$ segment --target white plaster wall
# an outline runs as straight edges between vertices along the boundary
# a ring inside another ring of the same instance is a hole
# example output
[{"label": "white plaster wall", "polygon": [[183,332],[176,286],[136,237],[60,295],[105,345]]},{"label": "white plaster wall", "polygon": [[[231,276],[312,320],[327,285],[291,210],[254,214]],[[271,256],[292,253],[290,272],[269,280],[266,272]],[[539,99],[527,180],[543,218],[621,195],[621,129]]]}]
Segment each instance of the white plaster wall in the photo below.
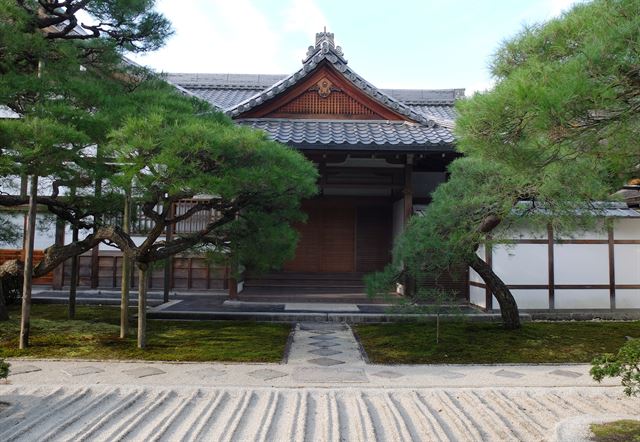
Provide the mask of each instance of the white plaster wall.
[{"label": "white plaster wall", "polygon": [[640,289],[616,289],[616,309],[633,309],[640,308]]},{"label": "white plaster wall", "polygon": [[514,289],[512,292],[517,304],[520,309],[549,309],[549,294],[548,290],[542,289]]},{"label": "white plaster wall", "polygon": [[508,229],[504,229],[498,232],[500,237],[508,239],[535,239],[539,240],[548,238],[548,233],[546,229],[538,227],[532,228],[521,226],[513,226]]},{"label": "white plaster wall", "polygon": [[603,220],[598,220],[595,224],[593,228],[587,231],[581,230],[569,233],[565,232],[556,235],[556,239],[577,239],[575,240],[590,239],[604,240],[608,239],[608,233]]},{"label": "white plaster wall", "polygon": [[[43,214],[38,214],[36,217],[36,234],[34,240],[34,250],[43,250],[55,243],[55,222],[53,222],[51,217]],[[22,249],[22,237],[24,226],[24,214],[16,212],[10,213],[4,212],[0,218],[0,222],[7,222],[16,226],[19,233],[19,237],[16,243],[8,243],[0,242],[0,248],[5,249],[15,249],[17,250]]]},{"label": "white plaster wall", "polygon": [[20,193],[20,185],[21,181],[19,176],[8,176],[0,178],[0,192],[8,194],[16,195]]},{"label": "white plaster wall", "polygon": [[[520,310],[536,310],[547,309],[549,308],[548,295],[548,291],[541,289],[513,289],[511,292]],[[493,296],[493,310],[500,310],[500,306],[496,298]]]},{"label": "white plaster wall", "polygon": [[615,244],[614,249],[615,279],[617,284],[640,284],[640,244]]},{"label": "white plaster wall", "polygon": [[609,284],[608,255],[608,245],[604,244],[555,244],[554,250],[555,284],[578,284],[582,285],[595,284]]},{"label": "white plaster wall", "polygon": [[609,289],[555,289],[555,309],[610,309]]},{"label": "white plaster wall", "polygon": [[478,287],[474,286],[470,286],[469,289],[470,303],[478,306],[484,308],[486,307],[485,289]]},{"label": "white plaster wall", "polygon": [[614,239],[618,240],[640,240],[640,219],[616,219],[614,225]]},{"label": "white plaster wall", "polygon": [[536,285],[548,283],[548,266],[547,262],[548,254],[548,249],[547,245],[535,244],[520,244],[516,245],[496,245],[493,250],[493,270],[508,284],[534,284]]},{"label": "white plaster wall", "polygon": [[480,276],[476,271],[471,268],[469,268],[469,280],[475,282],[483,282],[482,278]]}]

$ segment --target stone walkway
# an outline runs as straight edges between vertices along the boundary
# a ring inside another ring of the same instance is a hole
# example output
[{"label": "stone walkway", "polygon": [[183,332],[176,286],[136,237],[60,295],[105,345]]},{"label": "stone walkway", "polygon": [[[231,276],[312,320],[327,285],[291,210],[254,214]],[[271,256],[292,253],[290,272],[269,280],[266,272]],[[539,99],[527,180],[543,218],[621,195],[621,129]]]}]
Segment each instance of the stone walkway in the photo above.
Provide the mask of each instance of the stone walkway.
[{"label": "stone walkway", "polygon": [[600,387],[590,379],[588,365],[442,365],[386,366],[367,364],[349,327],[338,324],[303,323],[296,326],[286,364],[242,364],[11,360],[12,372],[7,385],[0,384],[0,441],[65,440],[116,440],[189,441],[204,440],[335,441],[346,440],[529,441],[552,440],[559,424],[582,415],[640,414],[640,400],[625,398],[616,380],[609,380]]}]

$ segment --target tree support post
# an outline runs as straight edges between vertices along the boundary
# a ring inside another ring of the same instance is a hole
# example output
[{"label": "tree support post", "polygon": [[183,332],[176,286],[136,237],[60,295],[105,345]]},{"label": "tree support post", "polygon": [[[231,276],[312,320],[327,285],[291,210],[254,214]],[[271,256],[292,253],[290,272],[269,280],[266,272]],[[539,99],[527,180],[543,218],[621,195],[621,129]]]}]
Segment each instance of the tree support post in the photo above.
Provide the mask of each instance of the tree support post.
[{"label": "tree support post", "polygon": [[[75,319],[77,286],[78,282],[79,264],[79,258],[77,254],[75,254],[71,259],[71,269],[69,293],[69,299],[68,316],[71,320]],[[79,239],[79,230],[75,224],[72,228],[72,243],[76,243]],[[75,186],[71,188],[70,196],[75,199],[76,191]]]},{"label": "tree support post", "polygon": [[[172,284],[173,276],[172,278],[173,268],[173,258],[170,256],[166,258],[164,266],[163,295],[163,300],[164,304],[169,302],[169,295]],[[167,243],[173,239],[173,232],[174,226],[170,225],[166,225],[166,235],[165,239]],[[175,216],[175,204],[172,209],[172,215]]]},{"label": "tree support post", "polygon": [[[120,330],[120,338],[125,339],[129,332],[129,312],[128,314],[130,288],[129,288],[131,276],[131,259],[123,252],[121,283]],[[130,234],[130,225],[131,191],[130,187],[125,190],[125,201],[123,213],[123,230],[127,235]]]},{"label": "tree support post", "polygon": [[138,348],[143,349],[146,347],[146,315],[147,293],[148,264],[144,263],[138,263],[139,273],[138,302],[138,331],[137,344]]},{"label": "tree support post", "polygon": [[31,300],[34,244],[36,216],[37,210],[37,199],[38,175],[32,175],[29,196],[29,206],[27,218],[27,226],[25,234],[25,257],[23,287],[22,300],[21,323],[19,345],[19,349],[27,349],[29,342],[30,320]]}]

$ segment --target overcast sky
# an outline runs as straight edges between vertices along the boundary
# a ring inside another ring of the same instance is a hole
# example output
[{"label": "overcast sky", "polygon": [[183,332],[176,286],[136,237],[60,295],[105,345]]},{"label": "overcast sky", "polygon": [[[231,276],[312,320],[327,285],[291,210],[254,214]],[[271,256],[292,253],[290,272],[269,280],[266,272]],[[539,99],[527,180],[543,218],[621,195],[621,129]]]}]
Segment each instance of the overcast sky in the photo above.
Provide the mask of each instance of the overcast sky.
[{"label": "overcast sky", "polygon": [[504,39],[517,33],[523,25],[540,22],[556,16],[577,0],[173,0],[158,0],[158,8],[172,21],[175,32],[165,47],[154,53],[133,59],[162,72],[217,73],[249,73],[288,74],[298,69],[309,45],[313,44],[315,33],[326,27],[335,34],[336,43],[342,47],[351,67],[375,86],[387,88],[466,88],[467,92],[484,89],[492,85],[487,66],[491,55]]}]

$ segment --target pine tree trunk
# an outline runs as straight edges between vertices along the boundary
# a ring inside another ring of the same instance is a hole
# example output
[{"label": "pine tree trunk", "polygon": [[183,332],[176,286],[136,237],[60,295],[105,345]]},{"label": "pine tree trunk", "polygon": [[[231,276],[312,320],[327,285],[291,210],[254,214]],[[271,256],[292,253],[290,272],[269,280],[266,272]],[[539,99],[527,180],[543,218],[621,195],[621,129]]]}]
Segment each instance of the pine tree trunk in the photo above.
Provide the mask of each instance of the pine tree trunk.
[{"label": "pine tree trunk", "polygon": [[500,306],[501,314],[503,322],[505,328],[510,330],[520,328],[521,326],[517,304],[506,284],[501,280],[488,264],[479,257],[474,254],[469,263],[472,269],[477,272],[496,298]]},{"label": "pine tree trunk", "polygon": [[138,264],[139,270],[138,306],[138,348],[144,349],[146,345],[146,315],[147,293],[147,287],[148,265],[143,263]]},{"label": "pine tree trunk", "polygon": [[[123,253],[121,288],[121,304],[120,327],[120,338],[125,339],[129,332],[129,315],[128,311],[129,305],[129,290],[131,274],[131,260]],[[123,231],[128,234],[130,233],[130,189],[126,189],[125,202],[123,217]]]},{"label": "pine tree trunk", "polygon": [[35,229],[37,206],[37,196],[38,176],[33,174],[31,181],[27,222],[27,226],[25,234],[25,252],[24,277],[22,299],[21,325],[19,343],[19,349],[26,349],[29,343],[30,321],[33,263],[33,256]]}]

